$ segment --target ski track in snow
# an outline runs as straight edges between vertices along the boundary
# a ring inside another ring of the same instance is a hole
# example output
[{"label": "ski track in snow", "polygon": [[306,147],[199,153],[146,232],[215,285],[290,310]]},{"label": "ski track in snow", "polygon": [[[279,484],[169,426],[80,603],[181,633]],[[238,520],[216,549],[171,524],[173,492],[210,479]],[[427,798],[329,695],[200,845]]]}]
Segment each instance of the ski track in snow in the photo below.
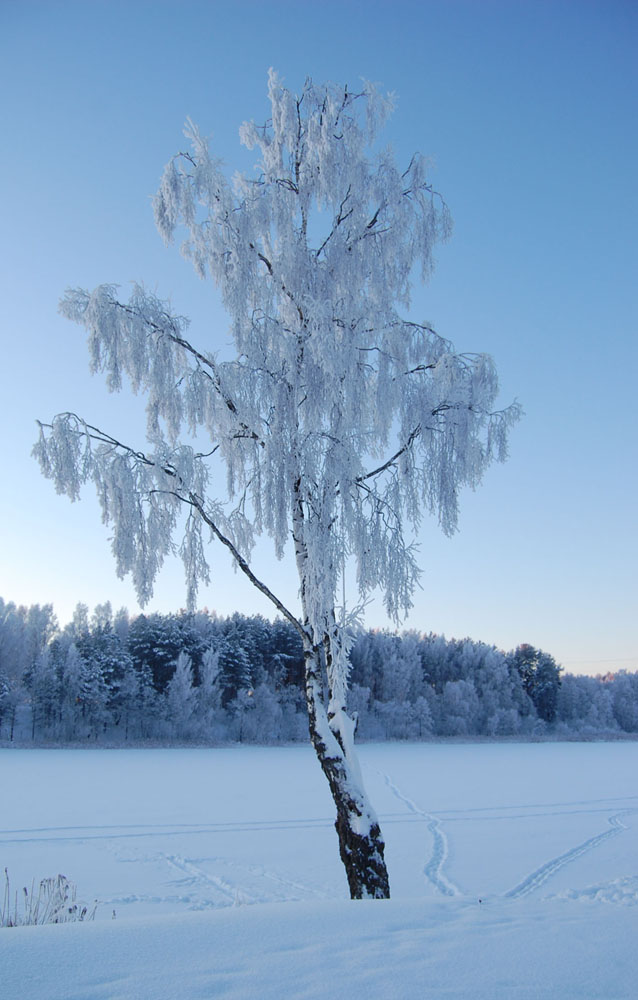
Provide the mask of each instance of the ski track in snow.
[{"label": "ski track in snow", "polygon": [[[243,878],[236,884],[218,875],[210,875],[200,867],[194,860],[177,855],[160,853],[158,857],[187,876],[183,882],[205,890],[211,887],[219,892],[225,900],[235,904],[280,901],[310,897],[330,898],[328,893],[310,887],[295,880],[289,879],[277,872],[269,870],[260,865],[245,865],[229,859],[212,857],[200,859],[200,863],[209,863],[222,864],[227,867],[238,871]],[[246,889],[246,875],[254,879],[267,881],[278,887],[274,895],[272,889],[268,892]],[[204,900],[206,905],[219,905],[213,900]]]},{"label": "ski track in snow", "polygon": [[155,824],[111,825],[40,828],[0,831],[0,845],[22,843],[56,841],[67,841],[116,840],[156,838],[165,836],[226,834],[330,828],[334,826],[334,820],[326,818],[317,819],[262,821],[240,821],[232,823],[200,824],[170,824],[165,825]]},{"label": "ski track in snow", "polygon": [[[118,862],[158,863],[181,877],[166,880],[167,893],[123,893],[120,897],[102,900],[104,904],[144,902],[184,905],[193,910],[264,902],[332,898],[328,887],[303,883],[306,879],[258,864],[239,861],[224,848],[211,854],[192,848],[202,836],[214,839],[234,835],[332,829],[333,819],[327,816],[300,818],[277,818],[195,823],[137,823],[26,827],[0,830],[0,845],[21,845],[96,842],[96,848],[110,850]],[[443,824],[549,817],[556,820],[563,816],[598,815],[607,822],[607,828],[544,862],[499,896],[504,899],[520,900],[542,888],[566,866],[630,829],[622,818],[638,813],[638,796],[568,800],[442,810],[435,814],[424,811],[396,784],[391,775],[374,768],[403,810],[380,814],[384,824],[425,823],[432,838],[431,855],[422,868],[425,879],[442,896],[457,897],[465,894],[448,875],[449,845]],[[609,883],[564,891],[557,895],[638,905],[638,876],[624,876]],[[148,852],[141,843],[141,856],[126,858],[120,851],[148,839]],[[158,845],[157,838],[166,838],[166,843]],[[174,842],[174,837],[188,839]],[[159,849],[151,850],[153,841]]]},{"label": "ski track in snow", "polygon": [[[162,853],[158,856],[178,871],[186,875],[186,879],[181,880],[182,884],[192,885],[197,888],[212,889],[216,891],[228,902],[232,903],[236,901],[239,889],[220,876],[209,874],[190,860],[179,855]],[[243,889],[242,896],[246,902],[257,902],[258,898]],[[205,900],[211,905],[215,905],[214,901]]]},{"label": "ski track in snow", "polygon": [[[160,894],[133,892],[101,899],[102,905],[111,906],[138,902],[157,904],[180,904],[196,910],[262,902],[333,898],[327,889],[311,885],[260,864],[242,863],[228,856],[191,857],[173,850],[142,851],[134,857],[125,857],[126,845],[165,838],[169,841],[174,838],[210,836],[277,832],[332,828],[333,820],[326,818],[306,818],[302,819],[257,820],[207,824],[124,824],[28,828],[0,831],[0,845],[74,843],[80,844],[92,842],[111,853],[118,863],[151,864],[159,862],[184,876],[167,884],[178,890]],[[218,869],[214,875],[201,866]]]},{"label": "ski track in snow", "polygon": [[[166,824],[153,823],[81,825],[48,827],[19,828],[0,830],[0,844],[9,844],[52,841],[110,840],[200,834],[244,833],[325,828],[333,829],[334,819],[326,816],[300,819],[233,821],[220,823]],[[496,813],[503,813],[503,818],[520,819],[536,817],[572,815],[576,813],[606,813],[614,806],[619,808],[630,802],[638,801],[638,795],[617,799],[597,799],[550,803],[538,803],[521,806],[499,806],[444,810],[445,822],[457,822],[467,819],[492,821],[497,818]],[[410,808],[410,815],[403,812],[381,814],[384,823],[424,822],[433,819],[432,815],[422,811],[398,789],[385,773],[377,771],[398,799]],[[622,812],[638,811],[629,807]]]},{"label": "ski track in snow", "polygon": [[426,877],[437,890],[444,895],[449,896],[461,895],[461,890],[444,874],[444,869],[448,856],[448,841],[438,818],[432,814],[425,812],[421,809],[399,789],[392,779],[389,774],[379,771],[387,786],[396,798],[403,802],[410,812],[427,823],[427,828],[433,839],[432,855],[422,870]]},{"label": "ski track in snow", "polygon": [[626,809],[607,817],[610,829],[592,837],[550,860],[529,874],[519,883],[511,889],[504,893],[505,898],[519,899],[529,894],[539,888],[550,878],[564,867],[584,854],[594,849],[628,829],[627,825],[623,823],[621,817],[637,811],[636,809]]},{"label": "ski track in snow", "polygon": [[[465,818],[470,814],[485,813],[493,820],[495,812],[503,812],[506,819],[572,815],[582,813],[607,813],[607,821],[610,828],[589,838],[550,860],[531,872],[511,889],[503,894],[504,898],[521,899],[540,888],[561,869],[585,854],[627,830],[628,826],[622,821],[622,817],[638,812],[636,807],[625,808],[610,815],[602,806],[619,800],[600,799],[591,801],[581,800],[572,803],[538,804],[526,807],[526,812],[512,812],[509,807],[463,810],[456,810],[445,819],[453,822]],[[426,822],[433,839],[432,855],[422,871],[438,891],[447,896],[460,895],[462,890],[443,873],[448,856],[448,842],[439,817],[425,812],[400,790],[388,773],[377,771],[395,797],[404,803],[414,817]],[[634,801],[637,797],[631,797],[622,801]],[[555,809],[560,806],[564,807],[559,812]],[[573,889],[572,894],[581,895]],[[474,821],[479,817],[472,815]]]}]

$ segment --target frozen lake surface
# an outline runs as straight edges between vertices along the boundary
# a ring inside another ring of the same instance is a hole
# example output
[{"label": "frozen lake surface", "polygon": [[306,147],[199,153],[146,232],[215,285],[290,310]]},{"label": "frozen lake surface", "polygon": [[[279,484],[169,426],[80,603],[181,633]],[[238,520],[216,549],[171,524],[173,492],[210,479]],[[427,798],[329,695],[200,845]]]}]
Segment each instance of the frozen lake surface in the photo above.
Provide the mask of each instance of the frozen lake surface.
[{"label": "frozen lake surface", "polygon": [[76,883],[81,899],[101,901],[94,924],[0,930],[0,978],[8,997],[61,1000],[227,997],[382,998],[635,998],[638,967],[635,950],[638,919],[638,742],[599,743],[362,745],[359,749],[365,781],[384,831],[393,900],[389,902],[350,903],[337,849],[332,800],[310,747],[265,748],[0,751],[0,865],[8,867],[14,887],[61,871]]}]

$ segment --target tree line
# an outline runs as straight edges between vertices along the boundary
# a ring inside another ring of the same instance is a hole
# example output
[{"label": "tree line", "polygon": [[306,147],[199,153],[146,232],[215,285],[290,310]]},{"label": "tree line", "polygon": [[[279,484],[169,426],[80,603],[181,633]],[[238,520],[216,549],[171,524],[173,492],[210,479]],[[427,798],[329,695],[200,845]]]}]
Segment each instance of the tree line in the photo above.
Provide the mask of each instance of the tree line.
[{"label": "tree line", "polygon": [[[60,629],[51,605],[19,607],[0,599],[0,738],[73,743],[90,740],[112,742],[177,741],[278,743],[306,739],[308,725],[303,687],[304,669],[302,642],[293,626],[285,620],[235,614],[227,619],[207,612],[129,616],[124,608],[114,615],[108,602],[93,609],[78,604],[71,623]],[[507,653],[485,643],[414,632],[398,634],[371,630],[355,634],[350,653],[349,711],[356,715],[359,740],[416,740],[450,736],[583,735],[638,732],[638,674],[623,672],[598,678],[564,674],[552,656],[525,643]]]}]

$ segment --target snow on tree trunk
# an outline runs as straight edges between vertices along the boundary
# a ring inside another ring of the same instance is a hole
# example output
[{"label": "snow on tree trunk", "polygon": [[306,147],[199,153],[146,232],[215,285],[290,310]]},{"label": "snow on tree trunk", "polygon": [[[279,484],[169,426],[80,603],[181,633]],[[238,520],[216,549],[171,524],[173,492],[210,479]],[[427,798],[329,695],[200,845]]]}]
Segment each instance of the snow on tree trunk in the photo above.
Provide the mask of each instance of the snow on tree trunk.
[{"label": "snow on tree trunk", "polygon": [[[404,318],[416,264],[425,278],[432,270],[434,244],[451,231],[447,207],[426,176],[426,159],[417,153],[402,171],[388,148],[372,153],[377,134],[393,103],[366,82],[359,91],[309,80],[296,96],[270,71],[271,119],[263,126],[245,122],[239,136],[260,158],[254,175],[235,174],[230,183],[196,127],[188,121],[186,133],[192,147],[168,163],[154,204],[157,227],[167,243],[179,227],[187,233],[181,250],[202,277],[211,276],[221,291],[237,356],[220,362],[205,334],[200,345],[188,335],[188,321],[138,285],[125,303],[114,285],[68,291],[60,311],[88,329],[92,371],[105,373],[109,389],[119,390],[126,375],[135,391],[147,394],[147,450],[119,440],[72,413],[61,413],[42,427],[35,454],[58,490],[76,499],[87,480],[96,485],[105,521],[113,525],[112,546],[119,575],[131,573],[142,605],[151,597],[154,580],[180,532],[189,608],[194,606],[198,583],[210,581],[203,534],[225,545],[238,567],[300,633],[306,652],[306,682],[311,738],[335,800],[340,847],[353,896],[388,896],[380,826],[366,799],[352,744],[353,726],[345,711],[349,669],[348,638],[369,595],[379,588],[389,615],[397,621],[408,611],[420,571],[406,525],[416,531],[424,511],[436,515],[445,533],[456,530],[459,489],[477,486],[490,462],[506,458],[508,428],[520,416],[517,404],[495,411],[498,381],[489,356],[457,352],[426,323]],[[251,569],[250,558],[256,534],[268,534],[280,559],[292,537],[299,573],[302,615],[295,614]],[[345,607],[345,563],[354,566],[360,603]],[[186,442],[189,433],[210,439],[201,452]]]},{"label": "snow on tree trunk", "polygon": [[390,898],[389,880],[384,858],[384,842],[378,820],[367,798],[354,748],[354,723],[343,710],[329,722],[321,697],[321,649],[308,646],[305,650],[306,676],[306,694],[311,742],[328,783],[337,811],[335,826],[338,837],[340,856],[344,866],[352,899],[371,898]]}]

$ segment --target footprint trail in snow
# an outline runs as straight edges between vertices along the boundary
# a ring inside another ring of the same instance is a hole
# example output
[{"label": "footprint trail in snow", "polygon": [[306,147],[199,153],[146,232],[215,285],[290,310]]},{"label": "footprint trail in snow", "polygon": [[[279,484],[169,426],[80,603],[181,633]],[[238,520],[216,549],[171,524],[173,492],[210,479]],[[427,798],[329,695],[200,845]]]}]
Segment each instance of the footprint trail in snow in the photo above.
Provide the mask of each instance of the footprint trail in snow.
[{"label": "footprint trail in snow", "polygon": [[547,862],[529,874],[520,882],[504,894],[506,898],[517,899],[526,896],[540,887],[563,867],[581,856],[628,829],[627,825],[623,823],[621,817],[637,810],[633,809],[626,809],[608,817],[609,829],[584,841]]},{"label": "footprint trail in snow", "polygon": [[444,871],[448,855],[448,840],[437,817],[420,809],[415,803],[402,792],[387,773],[379,771],[387,786],[396,798],[403,803],[413,815],[423,818],[427,824],[427,828],[433,839],[432,855],[423,868],[424,875],[437,890],[444,895],[449,896],[461,895],[459,888],[448,878]]}]

